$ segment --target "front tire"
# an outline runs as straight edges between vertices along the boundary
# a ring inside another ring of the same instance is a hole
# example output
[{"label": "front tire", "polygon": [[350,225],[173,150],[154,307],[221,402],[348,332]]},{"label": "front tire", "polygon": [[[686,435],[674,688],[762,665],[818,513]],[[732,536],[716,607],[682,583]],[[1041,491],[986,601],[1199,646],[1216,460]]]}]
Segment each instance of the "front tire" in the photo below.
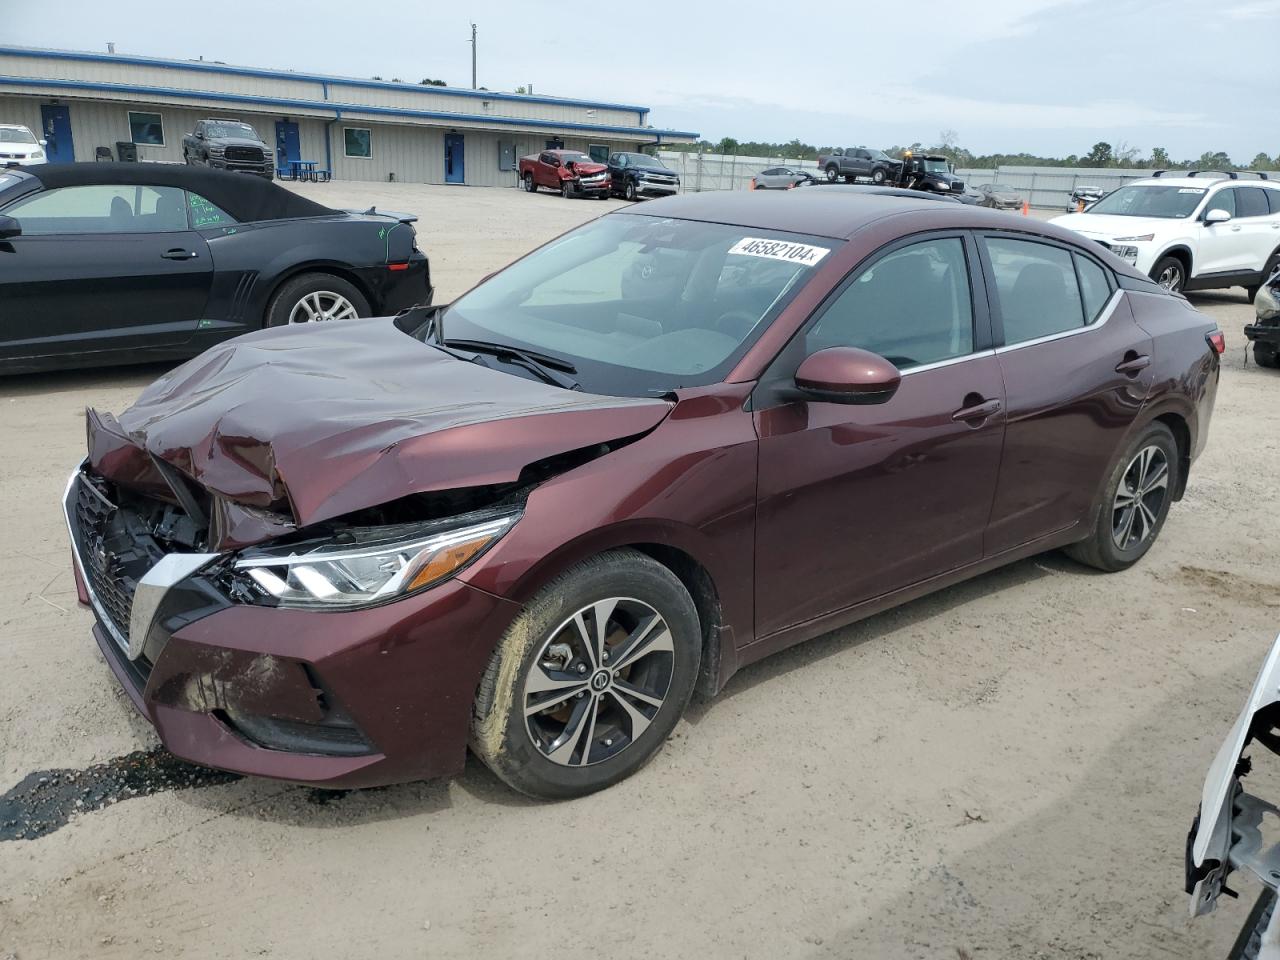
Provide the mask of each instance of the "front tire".
[{"label": "front tire", "polygon": [[561,192],[563,199],[572,199],[575,192],[571,181],[562,181]]},{"label": "front tire", "polygon": [[271,300],[266,316],[266,325],[271,327],[300,323],[345,320],[371,316],[371,308],[365,296],[352,283],[331,274],[314,272],[303,274],[286,282]]},{"label": "front tire", "polygon": [[1180,461],[1176,442],[1170,429],[1162,423],[1154,422],[1146,427],[1117,460],[1094,510],[1095,518],[1094,528],[1089,538],[1066,548],[1067,554],[1077,561],[1107,572],[1116,572],[1130,567],[1145,555],[1161,531],[1178,484]]},{"label": "front tire", "polygon": [[611,551],[579,563],[543,588],[526,606],[501,639],[480,682],[473,711],[471,750],[501,779],[522,793],[547,800],[582,796],[609,786],[633,774],[660,748],[683,713],[692,692],[700,658],[700,625],[692,599],[674,573],[644,554],[628,549]]},{"label": "front tire", "polygon": [[535,193],[537,190],[537,186],[534,180],[532,173],[526,173],[523,178],[523,182],[525,191],[531,193]]},{"label": "front tire", "polygon": [[1172,292],[1181,292],[1186,280],[1186,270],[1181,260],[1172,256],[1161,257],[1153,267],[1150,274],[1151,279],[1159,285]]},{"label": "front tire", "polygon": [[873,183],[877,185],[882,185],[886,178],[885,170],[878,168],[873,171],[872,178]]},{"label": "front tire", "polygon": [[628,181],[624,188],[624,194],[626,201],[635,202],[639,199],[635,183],[634,181]]}]

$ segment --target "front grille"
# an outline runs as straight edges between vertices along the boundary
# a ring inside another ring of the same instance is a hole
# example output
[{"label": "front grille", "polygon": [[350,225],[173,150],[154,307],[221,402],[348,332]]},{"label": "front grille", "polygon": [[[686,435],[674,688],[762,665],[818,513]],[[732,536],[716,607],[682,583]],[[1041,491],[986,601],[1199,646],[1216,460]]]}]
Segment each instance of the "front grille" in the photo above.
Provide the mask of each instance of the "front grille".
[{"label": "front grille", "polygon": [[264,159],[263,151],[259,148],[242,146],[228,146],[225,151],[225,158],[229,161],[262,163]]},{"label": "front grille", "polygon": [[117,560],[107,548],[107,527],[116,508],[99,488],[95,479],[83,474],[77,489],[75,512],[82,565],[89,583],[112,627],[127,641],[130,614],[136,581],[121,576],[117,566]]}]

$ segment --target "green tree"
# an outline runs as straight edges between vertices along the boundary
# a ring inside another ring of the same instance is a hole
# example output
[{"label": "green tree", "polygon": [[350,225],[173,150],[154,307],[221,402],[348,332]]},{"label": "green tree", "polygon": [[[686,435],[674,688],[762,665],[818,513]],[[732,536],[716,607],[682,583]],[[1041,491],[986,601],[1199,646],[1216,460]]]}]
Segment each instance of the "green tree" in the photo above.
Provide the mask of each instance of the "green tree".
[{"label": "green tree", "polygon": [[1084,157],[1082,162],[1084,166],[1097,167],[1102,167],[1107,165],[1112,162],[1113,158],[1112,148],[1110,144],[1101,140],[1093,146],[1089,153]]},{"label": "green tree", "polygon": [[1255,157],[1250,165],[1250,169],[1258,171],[1268,171],[1274,169],[1278,164],[1264,152],[1260,152]]},{"label": "green tree", "polygon": [[[425,78],[418,82],[421,85],[435,86],[444,87],[448,85],[442,80],[427,78]],[[517,92],[523,93],[525,88],[520,88]]]},{"label": "green tree", "polygon": [[1234,167],[1228,154],[1221,151],[1213,152],[1206,151],[1194,164],[1197,169],[1229,171]]},{"label": "green tree", "polygon": [[737,151],[739,143],[736,139],[729,137],[724,137],[719,142],[716,149],[720,154],[731,154]]},{"label": "green tree", "polygon": [[1150,163],[1151,167],[1159,169],[1163,169],[1172,166],[1172,162],[1170,157],[1164,147],[1153,147],[1151,152]]}]

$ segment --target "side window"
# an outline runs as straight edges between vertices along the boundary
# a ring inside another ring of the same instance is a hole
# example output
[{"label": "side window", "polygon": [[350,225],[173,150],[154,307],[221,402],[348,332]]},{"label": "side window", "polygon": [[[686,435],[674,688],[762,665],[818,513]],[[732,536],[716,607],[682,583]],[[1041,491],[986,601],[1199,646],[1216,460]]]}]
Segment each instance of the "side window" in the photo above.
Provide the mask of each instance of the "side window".
[{"label": "side window", "polygon": [[1254,187],[1238,187],[1234,189],[1238,217],[1268,216],[1269,212],[1267,199],[1262,188]]},{"label": "side window", "polygon": [[188,192],[187,196],[191,227],[197,229],[220,226],[238,223],[235,219],[216,205],[194,192]]},{"label": "side window", "polygon": [[120,233],[177,232],[188,229],[183,190],[174,187],[109,185],[87,185],[62,188],[43,192],[19,201],[7,209],[5,214],[19,219],[25,236],[95,233],[105,234]]},{"label": "side window", "polygon": [[1275,215],[1280,215],[1280,190],[1274,189],[1264,189],[1264,195],[1268,198],[1270,214]]},{"label": "side window", "polygon": [[1075,259],[1087,325],[1096,321],[1112,295],[1112,287],[1106,271],[1094,261],[1084,256],[1076,255]]},{"label": "side window", "polygon": [[761,176],[773,176],[780,175],[783,171],[779,168],[770,168],[762,172]]},{"label": "side window", "polygon": [[1015,344],[1083,327],[1084,313],[1071,255],[1067,250],[1041,243],[989,236],[985,241],[996,283],[1005,344]]},{"label": "side window", "polygon": [[973,349],[973,310],[964,240],[951,236],[920,242],[891,252],[858,275],[830,305],[806,336],[806,353],[834,346],[854,346],[879,354],[901,369],[966,355]]},{"label": "side window", "polygon": [[1204,209],[1206,213],[1216,209],[1220,209],[1224,210],[1234,218],[1236,215],[1236,207],[1234,195],[1234,191],[1230,189],[1226,189],[1218,192],[1210,196]]}]

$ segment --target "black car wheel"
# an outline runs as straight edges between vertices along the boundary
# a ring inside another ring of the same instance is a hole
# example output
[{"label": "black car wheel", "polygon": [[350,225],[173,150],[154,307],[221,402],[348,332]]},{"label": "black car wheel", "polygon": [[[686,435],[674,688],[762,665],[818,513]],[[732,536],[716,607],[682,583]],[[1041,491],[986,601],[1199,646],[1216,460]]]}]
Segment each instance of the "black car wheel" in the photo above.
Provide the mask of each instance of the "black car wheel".
[{"label": "black car wheel", "polygon": [[1275,346],[1271,344],[1255,342],[1252,349],[1254,359],[1258,366],[1269,368],[1275,368],[1280,366],[1280,358],[1278,358],[1277,350]]},{"label": "black car wheel", "polygon": [[692,692],[700,658],[701,634],[697,613],[688,591],[668,568],[634,550],[617,550],[583,561],[543,588],[524,608],[499,643],[479,685],[473,713],[472,749],[495,774],[515,789],[534,797],[557,799],[583,795],[610,786],[635,772],[660,748],[683,713]]},{"label": "black car wheel", "polygon": [[1172,256],[1167,256],[1160,259],[1151,270],[1150,277],[1159,285],[1172,292],[1180,292],[1185,282],[1185,269],[1181,260]]},{"label": "black car wheel", "polygon": [[533,193],[537,191],[537,187],[532,173],[524,173],[523,183],[524,189],[528,192]]},{"label": "black car wheel", "polygon": [[825,169],[826,177],[829,182],[836,182],[840,176],[838,167],[835,165],[830,165]]},{"label": "black car wheel", "polygon": [[364,295],[351,283],[334,275],[323,273],[305,273],[286,282],[274,296],[268,309],[266,320],[268,326],[282,326],[287,324],[352,319],[371,315],[370,305]]},{"label": "black car wheel", "polygon": [[562,182],[561,192],[564,199],[569,199],[573,197],[575,193],[572,182],[567,180]]},{"label": "black car wheel", "polygon": [[636,202],[639,199],[634,180],[629,180],[626,184],[624,190],[625,199],[632,202]]},{"label": "black car wheel", "polygon": [[1179,465],[1178,447],[1171,432],[1163,423],[1156,422],[1149,425],[1125,450],[1113,468],[1100,500],[1095,506],[1095,526],[1089,538],[1066,548],[1068,554],[1080,562],[1107,572],[1123,570],[1137,562],[1151,547],[1163,526],[1177,486]]},{"label": "black car wheel", "polygon": [[886,178],[885,172],[882,168],[878,168],[873,171],[872,178],[873,183],[878,185],[883,183]]}]

